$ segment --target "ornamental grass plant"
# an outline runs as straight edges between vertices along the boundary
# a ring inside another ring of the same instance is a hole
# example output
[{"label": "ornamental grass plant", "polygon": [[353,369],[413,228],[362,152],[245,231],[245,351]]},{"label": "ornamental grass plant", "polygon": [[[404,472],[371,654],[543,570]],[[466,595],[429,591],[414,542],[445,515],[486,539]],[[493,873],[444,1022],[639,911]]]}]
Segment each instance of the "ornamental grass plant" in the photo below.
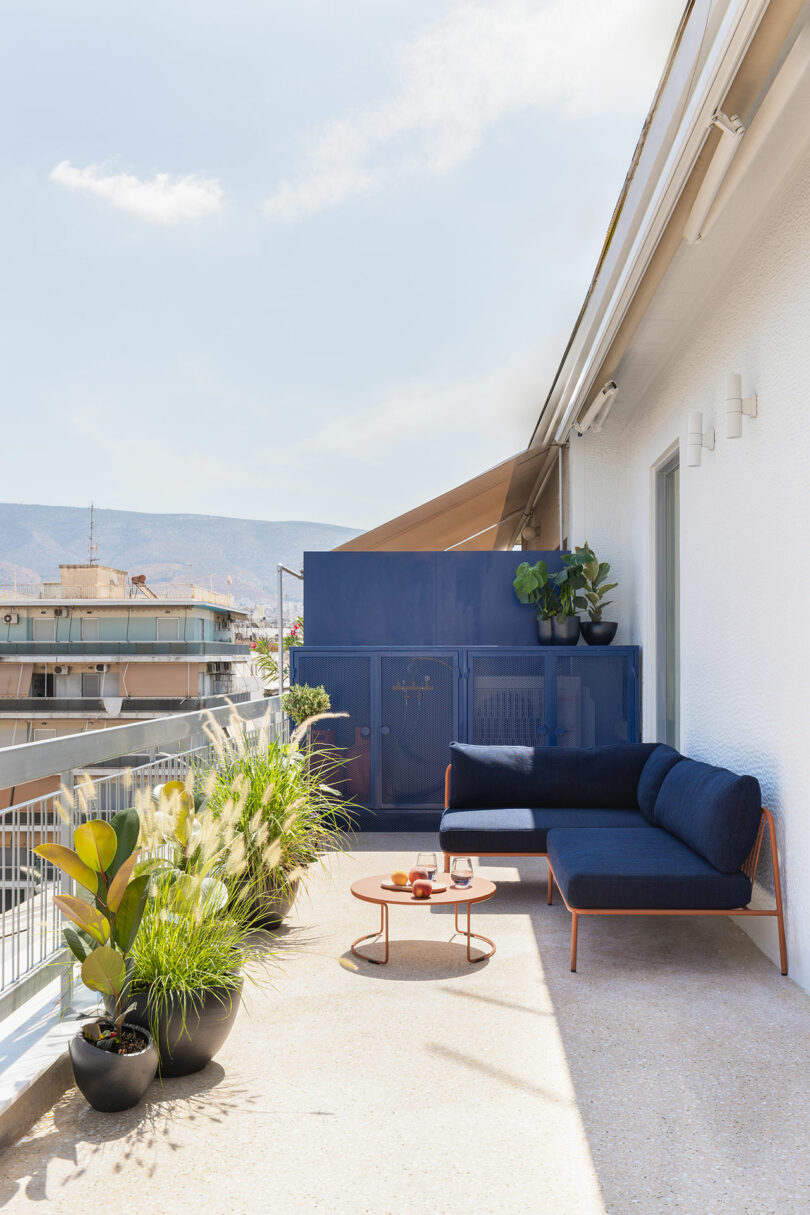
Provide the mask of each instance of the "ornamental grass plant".
[{"label": "ornamental grass plant", "polygon": [[301,749],[311,724],[339,714],[319,714],[304,720],[288,742],[271,735],[266,721],[258,730],[247,732],[236,714],[227,732],[212,726],[209,733],[215,755],[210,764],[196,772],[198,787],[205,789],[205,805],[216,821],[229,823],[239,838],[234,844],[247,892],[260,890],[265,897],[284,899],[313,863],[322,862],[326,853],[342,849],[346,832],[352,828],[351,805],[331,783],[341,774],[346,761],[336,748],[318,744]]}]

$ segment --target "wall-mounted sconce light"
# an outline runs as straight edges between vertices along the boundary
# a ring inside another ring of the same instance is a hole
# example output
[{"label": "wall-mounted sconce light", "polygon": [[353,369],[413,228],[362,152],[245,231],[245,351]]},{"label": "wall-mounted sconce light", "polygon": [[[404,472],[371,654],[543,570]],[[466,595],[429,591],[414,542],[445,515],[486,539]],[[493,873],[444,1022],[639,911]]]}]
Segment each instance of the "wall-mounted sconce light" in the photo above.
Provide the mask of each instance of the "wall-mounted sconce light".
[{"label": "wall-mounted sconce light", "polygon": [[740,374],[729,374],[726,380],[726,436],[731,439],[742,437],[742,418],[743,414],[754,419],[757,415],[757,395],[742,398],[741,378]]},{"label": "wall-mounted sconce light", "polygon": [[714,450],[715,444],[715,433],[714,429],[708,432],[703,432],[703,416],[701,411],[690,412],[688,419],[686,449],[686,463],[688,467],[700,467],[702,460],[702,449]]}]

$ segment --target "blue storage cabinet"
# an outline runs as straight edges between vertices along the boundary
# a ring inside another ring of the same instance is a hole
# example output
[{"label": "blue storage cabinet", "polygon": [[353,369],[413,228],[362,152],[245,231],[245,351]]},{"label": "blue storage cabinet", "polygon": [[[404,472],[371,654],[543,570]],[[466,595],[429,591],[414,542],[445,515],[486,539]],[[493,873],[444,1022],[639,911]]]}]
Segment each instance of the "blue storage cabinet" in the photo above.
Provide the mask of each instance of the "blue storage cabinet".
[{"label": "blue storage cabinet", "polygon": [[322,722],[318,737],[343,749],[348,761],[341,788],[359,804],[378,813],[362,826],[403,830],[415,826],[414,811],[441,811],[449,743],[454,740],[483,744],[545,746],[592,746],[640,739],[638,647],[536,647],[298,648],[291,650],[292,682],[326,686],[334,710],[348,712],[349,718]]}]

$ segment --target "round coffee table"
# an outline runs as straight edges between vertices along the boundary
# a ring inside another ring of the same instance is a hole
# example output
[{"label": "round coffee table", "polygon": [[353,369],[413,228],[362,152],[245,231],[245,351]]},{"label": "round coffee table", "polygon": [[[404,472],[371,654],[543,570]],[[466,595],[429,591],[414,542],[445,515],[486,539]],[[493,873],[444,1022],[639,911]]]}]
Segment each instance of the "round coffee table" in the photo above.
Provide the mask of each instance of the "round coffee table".
[{"label": "round coffee table", "polygon": [[[450,874],[437,874],[436,883],[448,885],[445,892],[432,894],[429,898],[415,898],[410,890],[391,890],[383,888],[382,883],[391,881],[388,875],[384,875],[362,878],[351,885],[351,894],[359,900],[380,905],[381,911],[381,928],[376,932],[363,935],[351,944],[351,953],[368,962],[379,964],[387,964],[389,955],[388,912],[389,906],[429,908],[450,905],[454,906],[454,934],[466,935],[467,962],[478,963],[492,956],[496,948],[494,942],[483,935],[471,932],[470,923],[471,904],[483,902],[493,897],[497,889],[493,882],[479,877],[474,877],[470,886],[463,888],[453,887]],[[372,958],[356,949],[360,942],[384,936],[384,955],[382,959]],[[491,947],[488,951],[474,958],[471,953],[471,942],[473,938],[484,942]],[[458,906],[467,904],[467,918],[466,931],[459,927]]]}]

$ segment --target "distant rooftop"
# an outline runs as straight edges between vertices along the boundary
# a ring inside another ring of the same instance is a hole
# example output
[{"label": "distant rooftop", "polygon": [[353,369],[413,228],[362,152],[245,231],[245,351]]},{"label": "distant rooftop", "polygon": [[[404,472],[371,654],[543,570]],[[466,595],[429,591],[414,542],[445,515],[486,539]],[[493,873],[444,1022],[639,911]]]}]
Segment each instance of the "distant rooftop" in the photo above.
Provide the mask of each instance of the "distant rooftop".
[{"label": "distant rooftop", "polygon": [[127,572],[104,564],[59,564],[60,581],[47,581],[37,584],[0,585],[0,602],[20,604],[45,600],[73,601],[77,602],[119,600],[144,602],[150,600],[170,601],[179,604],[194,602],[227,609],[231,613],[241,615],[246,613],[233,608],[231,595],[190,583],[147,583],[144,575],[129,576]]}]

